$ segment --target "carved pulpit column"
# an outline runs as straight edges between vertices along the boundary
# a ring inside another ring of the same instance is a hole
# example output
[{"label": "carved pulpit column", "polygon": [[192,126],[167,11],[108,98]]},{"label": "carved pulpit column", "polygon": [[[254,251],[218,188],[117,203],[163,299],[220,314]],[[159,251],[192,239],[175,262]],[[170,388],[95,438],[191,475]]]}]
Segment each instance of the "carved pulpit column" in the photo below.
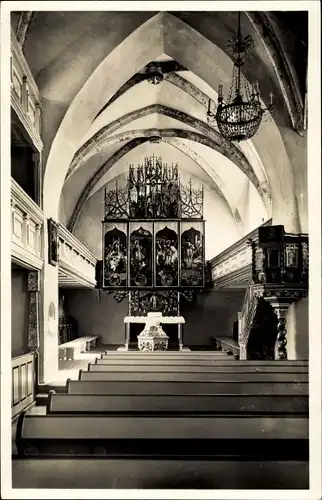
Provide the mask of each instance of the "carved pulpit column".
[{"label": "carved pulpit column", "polygon": [[239,347],[240,351],[239,352],[239,359],[242,360],[247,360],[247,351],[246,344],[243,342],[239,342]]},{"label": "carved pulpit column", "polygon": [[39,287],[39,271],[30,271],[28,274],[28,284],[29,300],[28,323],[28,347],[31,352],[37,352],[39,348],[39,308],[38,297],[40,288]]},{"label": "carved pulpit column", "polygon": [[284,305],[277,304],[274,308],[275,313],[278,321],[277,326],[277,336],[275,346],[275,359],[280,360],[287,360],[287,338],[286,317],[289,304],[282,304]]}]

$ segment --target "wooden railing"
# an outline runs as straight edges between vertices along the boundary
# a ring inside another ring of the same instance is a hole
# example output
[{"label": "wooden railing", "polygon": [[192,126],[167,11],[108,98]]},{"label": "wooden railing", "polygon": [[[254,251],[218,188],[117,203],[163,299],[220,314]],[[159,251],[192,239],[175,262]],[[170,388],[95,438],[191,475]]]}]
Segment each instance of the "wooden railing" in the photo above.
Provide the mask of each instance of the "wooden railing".
[{"label": "wooden railing", "polygon": [[92,287],[96,287],[96,281],[95,276],[97,259],[93,255],[73,234],[68,231],[66,227],[59,223],[58,229],[59,241],[59,281],[61,285],[68,285],[68,284]]},{"label": "wooden railing", "polygon": [[[209,267],[211,284],[215,288],[221,288],[225,286],[230,286],[234,284],[241,284],[246,287],[251,280],[252,272],[252,250],[249,244],[249,240],[255,240],[258,235],[258,228],[257,228],[251,232],[225,250],[209,261],[208,265]],[[271,225],[271,219],[262,226],[267,226]]]},{"label": "wooden railing", "polygon": [[40,136],[41,116],[40,94],[27,62],[18,43],[13,30],[11,30],[11,104],[15,112],[28,134],[33,143],[40,152],[43,148],[43,144]]},{"label": "wooden railing", "polygon": [[12,358],[12,419],[27,407],[34,402],[35,398],[35,356],[33,352]]},{"label": "wooden railing", "polygon": [[11,248],[12,260],[18,264],[22,264],[31,269],[41,269],[43,264],[42,253],[42,241],[41,234],[43,226],[44,218],[43,212],[39,207],[27,194],[14,179],[11,179],[11,214],[12,218],[11,239]]}]

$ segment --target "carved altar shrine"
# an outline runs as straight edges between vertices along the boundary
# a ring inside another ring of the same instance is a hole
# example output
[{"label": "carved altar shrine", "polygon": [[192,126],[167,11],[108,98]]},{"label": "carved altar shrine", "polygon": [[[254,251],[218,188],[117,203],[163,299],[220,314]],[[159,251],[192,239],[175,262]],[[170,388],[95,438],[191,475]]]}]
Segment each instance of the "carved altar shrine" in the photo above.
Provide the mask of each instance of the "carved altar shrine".
[{"label": "carved altar shrine", "polygon": [[[203,208],[204,188],[198,189],[192,186],[192,181],[186,187],[180,182],[178,164],[169,166],[163,162],[161,157],[145,157],[141,165],[136,168],[130,164],[127,180],[123,186],[116,184],[111,190],[105,190],[105,211],[103,223],[103,263],[101,288],[111,293],[118,302],[128,297],[128,316],[134,319],[126,322],[125,348],[129,347],[129,335],[130,323],[142,322],[137,319],[143,316],[142,323],[147,322],[147,314],[151,320],[150,312],[162,314],[160,323],[171,323],[178,324],[179,350],[183,345],[180,315],[180,299],[192,300],[195,292],[205,289],[205,257]],[[159,324],[156,328],[162,334],[162,329]],[[157,341],[152,342],[153,346],[159,345]]]},{"label": "carved altar shrine", "polygon": [[[161,312],[150,312],[145,316],[126,316],[124,320],[124,324],[137,323],[141,323],[146,325],[138,337],[138,348],[142,351],[162,351],[167,349],[168,345],[168,337],[162,328],[161,324],[176,324],[181,325],[186,322],[182,316],[163,316]],[[183,346],[181,337],[179,340],[179,350],[182,350]]]}]

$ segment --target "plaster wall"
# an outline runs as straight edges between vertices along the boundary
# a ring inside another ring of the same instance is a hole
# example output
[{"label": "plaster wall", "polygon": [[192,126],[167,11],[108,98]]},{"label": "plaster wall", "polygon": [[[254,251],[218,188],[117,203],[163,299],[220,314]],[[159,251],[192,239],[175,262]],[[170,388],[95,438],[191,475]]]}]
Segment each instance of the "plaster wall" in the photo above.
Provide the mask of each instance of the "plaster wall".
[{"label": "plaster wall", "polygon": [[[182,299],[180,309],[186,320],[184,328],[184,344],[189,345],[210,346],[212,336],[232,337],[233,325],[237,318],[237,313],[241,308],[244,297],[244,291],[226,290],[228,291],[210,291],[196,296],[196,300],[190,303]],[[119,345],[124,344],[124,319],[128,311],[128,302],[125,298],[121,303],[117,303],[113,297],[107,291],[89,290],[77,290],[71,289],[64,292],[66,313],[75,318],[78,322],[80,336],[93,334],[101,336],[101,343]]]}]

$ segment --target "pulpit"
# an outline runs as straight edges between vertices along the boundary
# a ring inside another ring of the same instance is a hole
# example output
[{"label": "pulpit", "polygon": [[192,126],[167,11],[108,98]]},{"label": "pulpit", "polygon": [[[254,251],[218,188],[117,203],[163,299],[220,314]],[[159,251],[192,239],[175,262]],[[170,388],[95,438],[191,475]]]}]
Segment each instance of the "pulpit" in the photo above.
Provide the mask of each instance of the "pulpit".
[{"label": "pulpit", "polygon": [[130,323],[141,323],[146,325],[138,337],[138,347],[140,351],[162,351],[167,350],[169,337],[166,334],[162,328],[161,324],[177,324],[180,326],[179,330],[180,334],[179,341],[179,350],[183,350],[183,345],[181,335],[181,325],[185,323],[183,316],[163,316],[161,312],[150,312],[145,316],[127,316],[123,319],[126,326],[126,330],[125,349],[128,350],[129,338],[129,327]]}]

